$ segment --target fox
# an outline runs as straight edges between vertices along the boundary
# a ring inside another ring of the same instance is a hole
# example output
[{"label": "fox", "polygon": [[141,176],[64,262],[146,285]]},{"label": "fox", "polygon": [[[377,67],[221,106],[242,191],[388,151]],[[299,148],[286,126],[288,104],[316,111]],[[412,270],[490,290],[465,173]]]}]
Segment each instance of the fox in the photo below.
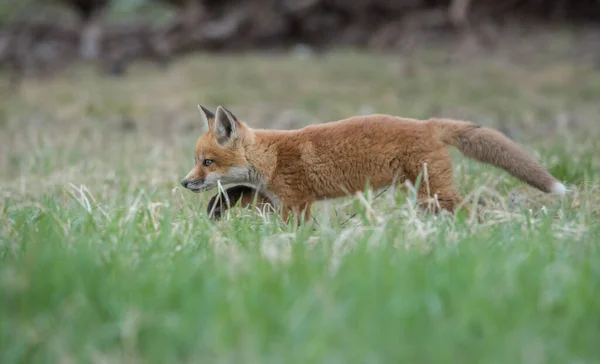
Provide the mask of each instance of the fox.
[{"label": "fox", "polygon": [[522,147],[497,130],[468,121],[445,118],[416,119],[385,114],[357,115],[338,120],[312,124],[298,129],[282,130],[252,128],[224,106],[219,105],[214,113],[201,105],[197,105],[202,121],[202,131],[196,142],[193,167],[180,183],[185,188],[195,193],[209,191],[220,185],[237,184],[210,199],[208,213],[218,220],[224,211],[223,199],[229,199],[229,206],[237,204],[245,207],[255,204],[270,205],[287,224],[294,215],[298,224],[310,220],[312,203],[349,196],[363,191],[367,188],[380,189],[393,185],[409,182],[416,186],[426,167],[427,183],[418,183],[417,200],[424,205],[435,195],[434,213],[444,210],[453,213],[463,200],[454,186],[452,161],[449,147],[455,147],[463,156],[503,170],[528,185],[548,194],[564,195],[569,191],[564,184],[552,175]]}]

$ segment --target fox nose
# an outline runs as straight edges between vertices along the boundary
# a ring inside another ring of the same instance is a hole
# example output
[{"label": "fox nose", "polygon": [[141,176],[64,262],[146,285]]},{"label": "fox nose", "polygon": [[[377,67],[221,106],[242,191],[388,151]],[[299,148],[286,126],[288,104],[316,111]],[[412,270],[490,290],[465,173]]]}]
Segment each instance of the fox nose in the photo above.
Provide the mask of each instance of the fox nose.
[{"label": "fox nose", "polygon": [[186,179],[185,179],[181,181],[181,185],[185,188],[187,188],[187,187],[189,183],[190,182]]}]

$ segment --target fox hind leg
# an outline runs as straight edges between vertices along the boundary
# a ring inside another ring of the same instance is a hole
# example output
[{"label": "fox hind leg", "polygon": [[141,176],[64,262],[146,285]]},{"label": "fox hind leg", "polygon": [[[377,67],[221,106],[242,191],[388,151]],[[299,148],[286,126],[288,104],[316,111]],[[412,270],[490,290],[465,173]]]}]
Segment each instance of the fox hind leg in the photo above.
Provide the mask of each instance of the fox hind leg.
[{"label": "fox hind leg", "polygon": [[427,165],[427,169],[422,168],[418,171],[422,176],[417,197],[420,207],[430,212],[439,213],[442,209],[454,214],[456,207],[462,200],[453,185],[453,176],[452,163],[449,154],[445,153],[441,154],[438,153],[434,158],[429,158]]},{"label": "fox hind leg", "polygon": [[442,210],[445,210],[451,213],[454,213],[457,205],[461,203],[461,199],[456,192],[455,189],[450,187],[451,188],[438,189],[429,193],[425,191],[419,191],[418,198],[419,205],[426,210],[438,213]]}]

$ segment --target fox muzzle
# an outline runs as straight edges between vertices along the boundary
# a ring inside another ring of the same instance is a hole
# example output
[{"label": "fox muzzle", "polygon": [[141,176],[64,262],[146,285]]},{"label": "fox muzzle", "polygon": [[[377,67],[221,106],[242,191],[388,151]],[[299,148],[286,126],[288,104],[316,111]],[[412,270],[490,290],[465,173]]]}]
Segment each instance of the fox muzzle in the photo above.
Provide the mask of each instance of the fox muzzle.
[{"label": "fox muzzle", "polygon": [[189,189],[193,191],[197,191],[201,189],[201,187],[204,183],[204,179],[197,179],[191,180],[185,179],[181,181],[181,184],[184,188]]}]

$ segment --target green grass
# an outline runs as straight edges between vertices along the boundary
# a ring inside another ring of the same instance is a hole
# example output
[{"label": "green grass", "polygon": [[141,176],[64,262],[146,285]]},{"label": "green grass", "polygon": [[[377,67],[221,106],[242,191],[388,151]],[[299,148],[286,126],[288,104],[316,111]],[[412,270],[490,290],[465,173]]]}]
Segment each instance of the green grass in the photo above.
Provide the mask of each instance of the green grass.
[{"label": "green grass", "polygon": [[[4,94],[0,122],[0,363],[76,362],[381,363],[398,362],[475,363],[595,363],[600,361],[600,276],[598,179],[600,175],[597,121],[600,105],[592,95],[600,93],[600,72],[565,60],[519,65],[489,56],[442,64],[439,54],[419,53],[407,58],[346,52],[305,60],[276,56],[196,56],[182,60],[164,72],[147,65],[138,66],[124,79],[102,78],[85,66],[50,80],[27,80],[18,93]],[[223,102],[252,126],[289,128],[369,112],[385,112],[411,117],[447,116],[464,118],[507,130],[574,190],[565,199],[541,194],[500,171],[456,156],[456,186],[479,208],[453,216],[427,216],[416,213],[412,191],[373,193],[314,206],[315,221],[298,228],[256,211],[234,210],[220,222],[208,221],[204,206],[213,192],[195,196],[177,184],[192,166],[194,144],[200,125],[196,103],[212,108]],[[123,127],[124,119],[136,124],[133,130]]]}]

